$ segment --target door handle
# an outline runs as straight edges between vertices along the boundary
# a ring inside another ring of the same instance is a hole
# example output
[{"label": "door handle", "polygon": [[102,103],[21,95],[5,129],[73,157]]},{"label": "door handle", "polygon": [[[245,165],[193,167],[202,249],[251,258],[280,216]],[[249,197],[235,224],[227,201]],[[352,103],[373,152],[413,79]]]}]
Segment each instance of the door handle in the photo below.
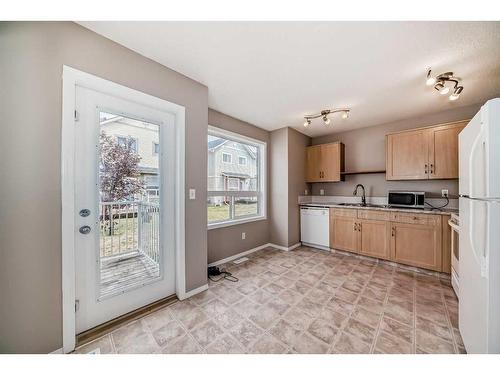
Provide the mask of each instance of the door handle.
[{"label": "door handle", "polygon": [[82,234],[86,234],[85,235],[90,233],[91,231],[91,227],[87,225],[86,225],[84,226],[83,226],[79,228],[79,232]]}]

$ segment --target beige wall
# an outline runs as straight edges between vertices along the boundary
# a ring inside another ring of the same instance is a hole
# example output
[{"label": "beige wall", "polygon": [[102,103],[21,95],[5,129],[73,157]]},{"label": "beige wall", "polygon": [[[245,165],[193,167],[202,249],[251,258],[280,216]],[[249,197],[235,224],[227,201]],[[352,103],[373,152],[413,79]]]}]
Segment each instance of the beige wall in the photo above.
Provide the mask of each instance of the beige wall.
[{"label": "beige wall", "polygon": [[305,158],[306,148],[310,143],[310,138],[290,128],[283,128],[271,132],[271,188],[271,232],[270,236],[272,244],[288,247],[293,245],[300,241],[300,218],[298,204],[298,199],[299,195],[303,195],[308,186],[305,182],[305,168],[306,162]]},{"label": "beige wall", "polygon": [[[419,127],[471,118],[479,109],[481,104],[474,105],[396,122],[318,137],[312,139],[312,144],[321,144],[336,141],[342,141],[345,145],[345,166],[347,171],[374,170],[385,170],[385,135],[390,132],[411,129]],[[335,195],[348,196],[352,195],[354,186],[359,183],[363,184],[367,190],[367,196],[386,196],[388,190],[403,190],[408,189],[428,192],[430,196],[440,196],[442,189],[448,189],[450,196],[456,196],[458,192],[458,180],[408,181],[385,181],[385,174],[347,175],[345,182],[329,183],[318,183],[312,184],[312,194],[319,195],[320,189],[325,189],[325,195]]]},{"label": "beige wall", "polygon": [[62,348],[61,265],[61,201],[60,176],[62,68],[64,64],[181,105],[186,107],[186,188],[196,188],[197,200],[186,200],[186,257],[187,291],[206,283],[207,248],[206,187],[207,155],[206,151],[208,111],[208,88],[74,23],[41,22],[37,23],[0,23],[0,113],[2,133],[0,142],[0,352],[44,353]]},{"label": "beige wall", "polygon": [[311,188],[305,183],[306,177],[306,147],[311,144],[311,138],[293,129],[288,128],[288,246],[292,246],[300,241],[300,212],[297,204],[299,195],[304,195],[306,189],[308,190]]},{"label": "beige wall", "polygon": [[270,137],[270,158],[269,162],[270,168],[270,237],[271,243],[281,246],[288,246],[288,219],[287,221],[288,209],[288,146],[287,128],[282,128],[271,132]]},{"label": "beige wall", "polygon": [[[268,192],[268,219],[221,228],[212,229],[208,230],[208,262],[211,263],[251,249],[265,244],[269,242],[269,204],[270,198]],[[268,158],[269,159],[270,146],[269,141],[271,136],[268,132],[253,125],[239,120],[211,109],[208,110],[208,124],[223,129],[262,141],[267,142]],[[244,231],[246,235],[246,239],[242,240],[241,235]],[[268,166],[267,181],[269,186],[269,168]]]}]

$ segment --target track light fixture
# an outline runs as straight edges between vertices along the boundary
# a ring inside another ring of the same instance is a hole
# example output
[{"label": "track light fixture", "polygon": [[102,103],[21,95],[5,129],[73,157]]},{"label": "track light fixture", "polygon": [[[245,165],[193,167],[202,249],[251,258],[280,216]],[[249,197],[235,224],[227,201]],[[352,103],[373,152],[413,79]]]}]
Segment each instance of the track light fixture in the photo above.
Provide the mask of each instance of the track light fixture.
[{"label": "track light fixture", "polygon": [[325,125],[329,125],[331,123],[331,119],[327,116],[335,113],[342,113],[341,117],[346,120],[349,116],[350,109],[344,108],[341,109],[322,110],[319,114],[308,115],[304,116],[305,121],[304,123],[304,127],[308,127],[311,123],[311,120],[314,119],[321,117]]},{"label": "track light fixture", "polygon": [[447,95],[450,91],[450,85],[447,85],[448,81],[454,84],[452,93],[449,97],[449,101],[454,101],[458,99],[460,95],[463,90],[463,86],[459,86],[459,78],[454,76],[453,72],[448,72],[440,74],[435,77],[431,76],[431,69],[429,69],[427,75],[426,79],[426,83],[428,86],[432,86],[442,95]]}]

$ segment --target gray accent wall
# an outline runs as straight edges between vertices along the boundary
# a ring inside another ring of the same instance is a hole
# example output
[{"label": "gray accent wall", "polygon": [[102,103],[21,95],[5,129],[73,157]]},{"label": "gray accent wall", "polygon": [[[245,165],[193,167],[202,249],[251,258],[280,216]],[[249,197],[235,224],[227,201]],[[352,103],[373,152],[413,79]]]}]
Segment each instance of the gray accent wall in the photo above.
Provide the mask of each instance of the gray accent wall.
[{"label": "gray accent wall", "polygon": [[[214,110],[209,109],[208,114],[208,124],[212,126],[239,134],[268,143],[267,144],[268,157],[267,180],[267,198],[268,204],[267,211],[267,219],[225,227],[212,229],[208,230],[208,262],[212,263],[265,244],[269,242],[269,215],[269,204],[270,200],[268,185],[269,187],[269,173],[270,133],[267,131],[250,124],[226,115]],[[242,240],[242,232],[246,233],[246,239]]]},{"label": "gray accent wall", "polygon": [[[336,133],[311,139],[313,145],[339,141],[345,143],[345,171],[380,170],[385,170],[385,134],[392,132],[417,128],[431,125],[473,118],[483,103],[455,109],[450,109],[433,114],[345,132]],[[354,186],[359,183],[365,186],[367,196],[386,196],[388,190],[401,190],[424,191],[430,196],[441,196],[441,189],[448,189],[450,197],[456,197],[458,193],[458,180],[386,181],[385,174],[364,174],[346,176],[345,181],[333,183],[318,183],[312,184],[312,195],[320,195],[320,189],[324,189],[325,195],[351,196],[353,192]],[[436,96],[436,100],[442,99]]]},{"label": "gray accent wall", "polygon": [[68,22],[0,22],[0,113],[2,132],[0,139],[0,291],[0,352],[33,353],[47,353],[62,347],[61,262],[61,152],[62,70],[64,64],[146,93],[181,105],[186,108],[186,187],[197,189],[197,199],[185,201],[186,243],[186,285],[188,291],[206,284],[207,248],[207,219],[206,214],[208,91],[207,87],[76,24]]}]

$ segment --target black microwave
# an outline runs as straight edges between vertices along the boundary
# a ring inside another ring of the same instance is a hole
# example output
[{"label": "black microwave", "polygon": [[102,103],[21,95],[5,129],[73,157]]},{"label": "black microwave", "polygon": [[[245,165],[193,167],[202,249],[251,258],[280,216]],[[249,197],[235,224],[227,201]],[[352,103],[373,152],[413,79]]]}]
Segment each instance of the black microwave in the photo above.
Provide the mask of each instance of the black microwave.
[{"label": "black microwave", "polygon": [[397,191],[388,191],[388,205],[391,207],[419,208],[424,208],[425,192],[419,192]]}]

